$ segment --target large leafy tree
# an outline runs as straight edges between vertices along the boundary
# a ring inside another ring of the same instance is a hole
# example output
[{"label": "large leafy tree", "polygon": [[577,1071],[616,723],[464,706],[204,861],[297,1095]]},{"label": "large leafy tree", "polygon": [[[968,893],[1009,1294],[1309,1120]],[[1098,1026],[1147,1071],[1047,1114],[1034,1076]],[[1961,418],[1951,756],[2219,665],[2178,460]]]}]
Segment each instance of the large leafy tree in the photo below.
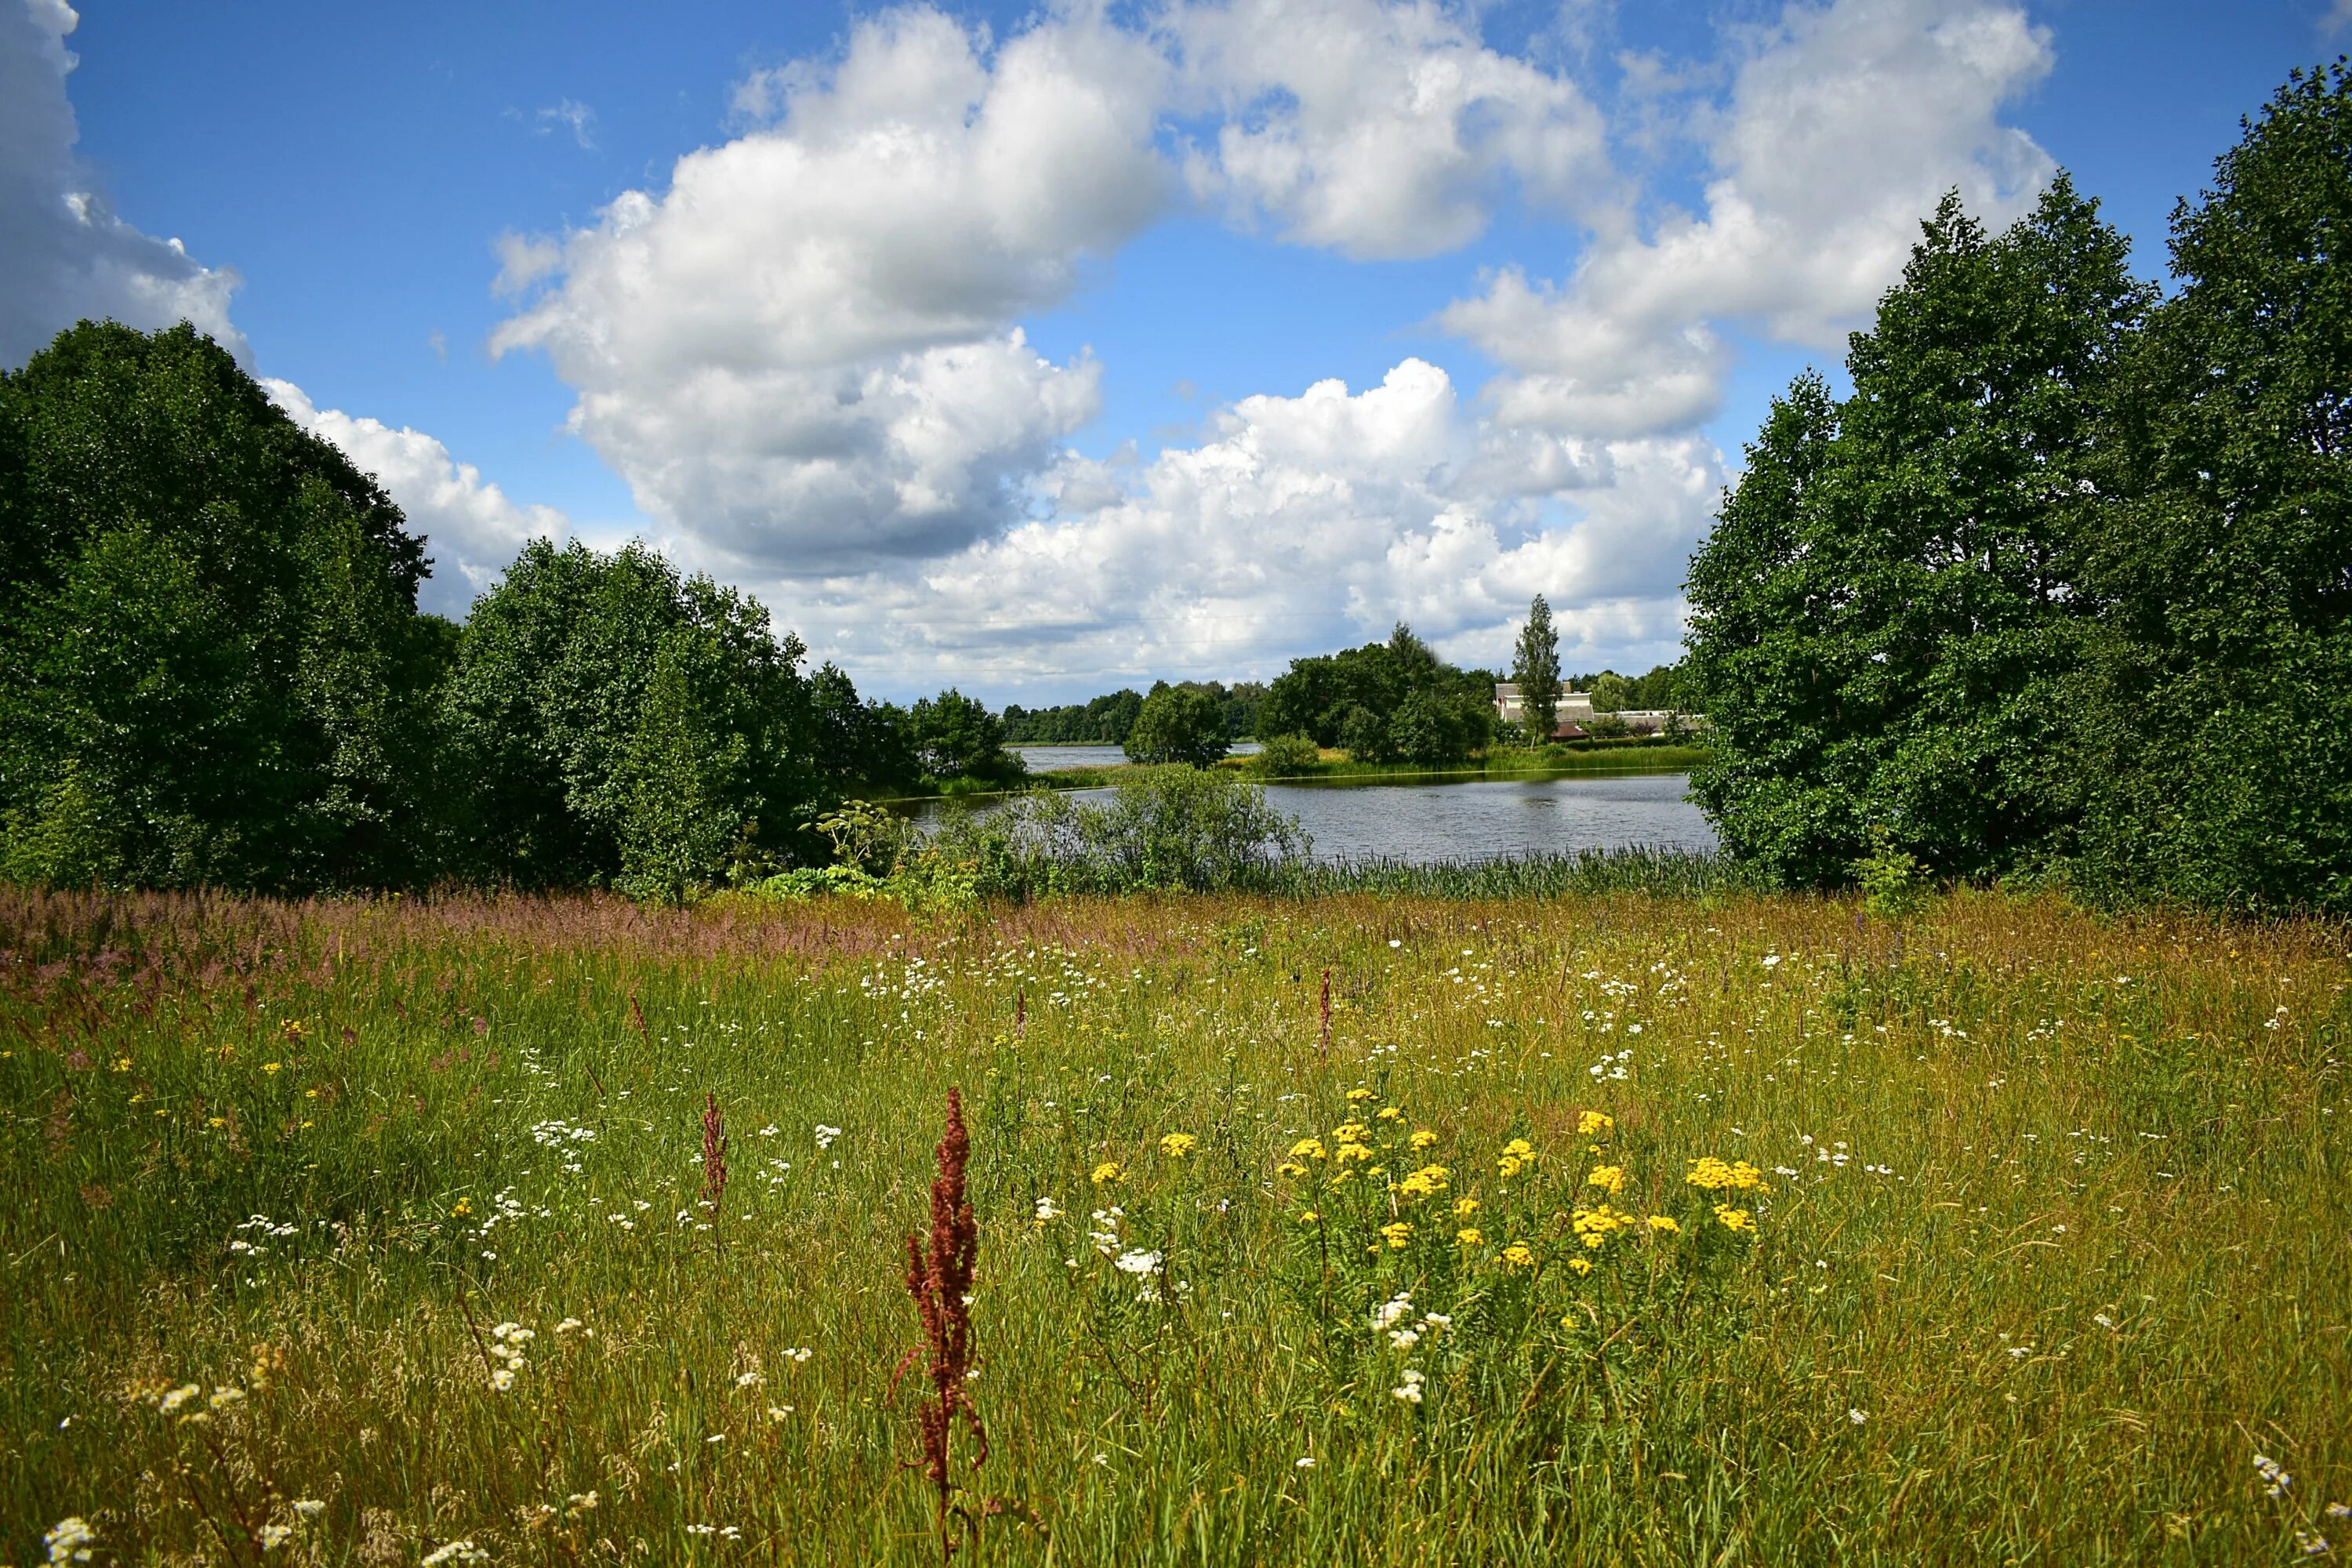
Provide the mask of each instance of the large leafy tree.
[{"label": "large leafy tree", "polygon": [[823,795],[808,682],[798,668],[804,648],[790,632],[778,638],[759,604],[701,576],[682,579],[658,554],[635,544],[606,556],[575,542],[562,550],[541,540],[528,546],[499,586],[475,605],[446,695],[448,728],[470,780],[477,873],[539,888],[608,884],[667,896],[718,880],[736,850],[802,850],[801,826]]},{"label": "large leafy tree", "polygon": [[1172,685],[1160,681],[1146,697],[1123,749],[1129,760],[1149,763],[1181,763],[1205,767],[1225,755],[1229,749],[1223,706],[1210,689],[1195,684]]},{"label": "large leafy tree", "polygon": [[1715,725],[1716,760],[1695,778],[1695,790],[1732,849],[1794,884],[1835,883],[1881,832],[1943,873],[1977,876],[2046,862],[2069,849],[2080,792],[2057,759],[2067,697],[2096,605],[2081,582],[2081,544],[2105,397],[2151,293],[2127,273],[2126,243],[2062,175],[2023,221],[1990,237],[1948,196],[1927,225],[1899,285],[1882,300],[1873,330],[1853,336],[1847,366],[1855,390],[1841,405],[1810,377],[1776,404],[1717,531],[1692,563],[1692,665]]},{"label": "large leafy tree", "polygon": [[2087,694],[2076,770],[2094,784],[2083,827],[2083,876],[2095,886],[2242,906],[2352,908],[2352,72],[2341,59],[2331,69],[2295,73],[2217,165],[2212,189],[2174,213],[2170,259],[2178,284],[2130,357],[2113,402],[2116,442],[2099,479],[2113,499],[2098,511],[2087,576],[2109,614]]},{"label": "large leafy tree", "polygon": [[934,698],[917,700],[909,713],[909,730],[918,760],[927,773],[942,779],[966,778],[994,783],[1010,782],[1026,771],[1020,756],[1006,750],[1004,724],[980,701],[951,688]]},{"label": "large leafy tree", "polygon": [[449,627],[415,613],[415,589],[429,565],[396,507],[334,447],[296,428],[224,350],[186,325],[156,333],[83,321],[0,383],[0,874],[41,880],[289,889],[411,880],[434,869],[432,686],[446,656]]}]

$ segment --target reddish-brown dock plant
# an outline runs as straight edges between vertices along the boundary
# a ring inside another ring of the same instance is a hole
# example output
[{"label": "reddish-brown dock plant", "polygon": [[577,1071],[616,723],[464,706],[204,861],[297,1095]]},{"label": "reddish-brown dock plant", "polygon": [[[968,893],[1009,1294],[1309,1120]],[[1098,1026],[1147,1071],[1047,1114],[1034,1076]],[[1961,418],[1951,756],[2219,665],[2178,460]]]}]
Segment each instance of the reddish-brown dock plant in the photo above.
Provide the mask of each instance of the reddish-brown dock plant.
[{"label": "reddish-brown dock plant", "polygon": [[908,1236],[907,1285],[919,1318],[924,1342],[909,1351],[898,1368],[899,1373],[928,1354],[930,1392],[918,1415],[922,1470],[935,1490],[938,1528],[943,1560],[953,1554],[952,1514],[975,1523],[971,1514],[956,1505],[950,1449],[959,1418],[976,1444],[970,1467],[977,1471],[990,1457],[987,1437],[968,1388],[973,1361],[971,1299],[978,1249],[977,1224],[964,1190],[971,1142],[961,1116],[960,1092],[949,1089],[944,1135],[936,1149],[937,1175],[931,1187],[929,1247],[919,1236]]}]

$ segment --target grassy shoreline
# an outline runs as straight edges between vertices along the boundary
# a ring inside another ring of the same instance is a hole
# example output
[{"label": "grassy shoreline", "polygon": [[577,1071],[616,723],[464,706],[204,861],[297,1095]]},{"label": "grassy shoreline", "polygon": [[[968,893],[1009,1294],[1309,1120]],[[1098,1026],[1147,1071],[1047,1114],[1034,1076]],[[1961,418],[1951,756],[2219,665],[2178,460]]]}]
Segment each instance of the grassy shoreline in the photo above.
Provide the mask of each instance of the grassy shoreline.
[{"label": "grassy shoreline", "polygon": [[[1498,750],[1462,763],[1434,766],[1358,762],[1329,749],[1311,769],[1274,773],[1261,772],[1249,757],[1226,757],[1216,765],[1261,784],[1346,785],[1556,778],[1643,773],[1685,773],[1705,761],[1706,753],[1698,746],[1630,742],[1589,743],[1552,748],[1545,752]],[[938,788],[887,797],[877,804],[898,805],[941,799],[987,799],[1037,786],[1061,790],[1108,788],[1142,765],[1130,763],[1038,769],[1010,788],[990,786]]]},{"label": "grassy shoreline", "polygon": [[[1027,1510],[988,1520],[975,1563],[2282,1562],[2352,1493],[2343,1214],[2352,1205],[2344,934],[2333,926],[2089,916],[2053,901],[1963,892],[1893,928],[1835,899],[1596,893],[1507,901],[1368,895],[1055,900],[933,923],[878,902],[661,911],[600,898],[257,901],[0,893],[0,1258],[11,1302],[0,1370],[0,1557],[37,1561],[42,1530],[73,1513],[121,1561],[260,1560],[259,1531],[284,1529],[286,1562],[411,1562],[460,1542],[494,1561],[937,1561],[898,1359],[917,1337],[900,1279],[950,1084],[965,1091],[981,1239],[974,1393],[994,1454],[970,1484]],[[699,1119],[707,1093],[724,1118],[729,1183],[708,1207]],[[2274,1496],[2252,1466],[2258,1452],[2294,1477]]]}]

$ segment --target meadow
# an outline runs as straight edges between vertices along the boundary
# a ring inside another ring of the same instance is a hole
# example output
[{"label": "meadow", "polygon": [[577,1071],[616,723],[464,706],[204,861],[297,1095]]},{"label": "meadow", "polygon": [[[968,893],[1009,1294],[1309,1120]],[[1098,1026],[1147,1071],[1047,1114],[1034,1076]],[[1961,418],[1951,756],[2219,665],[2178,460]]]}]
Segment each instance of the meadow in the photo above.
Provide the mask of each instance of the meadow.
[{"label": "meadow", "polygon": [[610,899],[270,901],[0,891],[0,1563],[932,1563],[943,1552],[917,1426],[928,1384],[906,1279],[951,1086],[961,1092],[978,1242],[966,1391],[987,1439],[954,1433],[959,1562],[1087,1563],[2264,1563],[2351,1549],[2346,933],[2337,926],[2086,913],[2053,898],[1960,891],[1891,921],[1840,899],[1563,887],[1546,897],[1443,897],[1402,884],[1389,892],[1053,899],[919,917],[879,900],[649,909]]}]

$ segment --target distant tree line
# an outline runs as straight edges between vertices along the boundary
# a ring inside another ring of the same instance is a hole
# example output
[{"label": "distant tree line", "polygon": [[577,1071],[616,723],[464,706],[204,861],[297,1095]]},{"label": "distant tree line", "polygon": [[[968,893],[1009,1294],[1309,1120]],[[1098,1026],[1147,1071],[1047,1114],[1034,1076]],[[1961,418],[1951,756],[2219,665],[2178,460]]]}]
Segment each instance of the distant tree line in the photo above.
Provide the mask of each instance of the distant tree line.
[{"label": "distant tree line", "polygon": [[753,601],[634,545],[610,554],[534,541],[461,627],[415,607],[429,563],[396,506],[335,448],[295,426],[223,351],[185,325],[155,334],[84,321],[0,383],[0,879],[59,883],[296,890],[467,881],[543,888],[604,885],[659,896],[827,853],[810,821],[845,795],[898,793],[924,780],[1003,783],[1023,771],[995,715],[954,689],[904,708],[864,700],[836,667],[804,671],[805,647]]},{"label": "distant tree line", "polygon": [[1777,400],[1690,573],[1690,670],[1711,718],[1715,759],[1694,782],[1728,850],[1790,886],[1838,885],[1894,858],[1941,878],[2055,879],[2103,897],[2175,897],[2223,907],[2352,910],[2352,76],[2343,62],[2294,75],[2217,164],[2211,190],[2175,208],[2168,294],[2130,275],[2126,242],[2063,176],[2029,216],[1995,236],[1948,197],[1846,360],[1849,396],[1809,374]]},{"label": "distant tree line", "polygon": [[[1140,714],[1147,696],[1129,689],[1122,689],[1082,703],[1033,710],[1011,703],[1002,712],[1006,742],[1016,743],[1077,743],[1124,746]],[[1230,742],[1255,736],[1257,714],[1266,689],[1259,682],[1222,683],[1211,681],[1187,684],[1207,692],[1218,707],[1220,728]],[[1154,692],[1170,684],[1163,681],[1155,683]]]}]

